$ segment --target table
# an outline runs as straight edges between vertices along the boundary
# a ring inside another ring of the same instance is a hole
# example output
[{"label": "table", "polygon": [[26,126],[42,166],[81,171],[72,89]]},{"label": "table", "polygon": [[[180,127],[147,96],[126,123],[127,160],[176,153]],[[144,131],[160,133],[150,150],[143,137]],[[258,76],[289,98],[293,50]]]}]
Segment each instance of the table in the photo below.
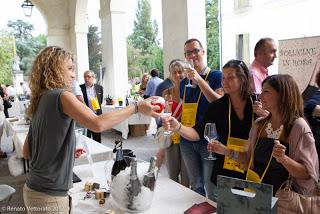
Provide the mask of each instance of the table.
[{"label": "table", "polygon": [[[10,119],[6,119],[4,122],[4,133],[2,134],[7,134],[8,136],[12,136],[12,140],[15,147],[16,154],[17,158],[23,158],[23,146],[30,126],[21,121],[18,121],[10,122]],[[88,149],[94,162],[99,161],[107,160],[112,158],[113,154],[112,149],[101,144],[83,135],[82,134],[82,139],[84,139],[88,147]],[[80,157],[75,160],[75,165],[79,165],[83,164],[88,163],[86,156],[87,155],[81,155]]]},{"label": "table", "polygon": [[12,107],[8,109],[9,116],[12,117],[18,117],[20,115],[24,114],[25,108],[24,106],[28,104],[31,101],[29,100],[25,100],[23,101],[19,101],[11,102],[12,106]]},{"label": "table", "polygon": [[[173,181],[166,177],[159,175],[157,181],[152,204],[148,210],[142,213],[151,214],[164,213],[170,211],[170,213],[182,213],[196,203],[207,202],[216,207],[216,203],[183,186]],[[107,161],[97,162],[93,164],[93,177],[87,177],[88,173],[88,165],[75,166],[73,170],[82,180],[81,182],[75,183],[73,188],[69,191],[72,197],[72,213],[79,214],[83,213],[87,214],[92,213],[106,213],[106,210],[111,209],[116,210],[116,213],[125,213],[117,208],[111,196],[107,198],[106,203],[100,206],[97,199],[92,198],[83,200],[85,193],[83,190],[84,185],[87,181],[100,183],[100,187],[106,187],[106,176],[104,168]]]},{"label": "table", "polygon": [[[146,124],[150,124],[152,117],[143,115],[138,113],[139,114],[134,114],[129,117],[129,118],[114,126],[113,129],[114,129],[121,132],[124,139],[127,139],[128,137],[129,129],[129,125]],[[101,105],[102,112],[110,112],[114,111],[118,109],[124,108],[125,107],[114,105]]]},{"label": "table", "polygon": [[[93,162],[96,162],[105,160],[112,159],[113,155],[112,149],[101,144],[83,135],[82,137],[84,138],[87,144],[88,148],[89,151],[93,160]],[[24,142],[27,135],[27,131],[22,133],[18,133],[14,136],[13,140],[15,147],[16,154],[18,158],[23,158],[23,154],[22,151]],[[79,165],[88,163],[85,153],[78,158],[75,159],[75,165]]]}]

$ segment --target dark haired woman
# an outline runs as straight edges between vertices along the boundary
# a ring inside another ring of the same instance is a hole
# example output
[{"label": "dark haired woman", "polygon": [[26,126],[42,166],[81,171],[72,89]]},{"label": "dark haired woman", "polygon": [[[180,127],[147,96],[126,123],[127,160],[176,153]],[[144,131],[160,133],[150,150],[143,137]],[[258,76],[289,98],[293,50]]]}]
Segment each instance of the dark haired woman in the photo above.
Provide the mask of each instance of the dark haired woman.
[{"label": "dark haired woman", "polygon": [[226,155],[238,156],[237,161],[248,165],[247,179],[260,183],[260,182],[273,185],[274,194],[289,175],[292,177],[294,190],[301,194],[307,194],[314,189],[316,183],[319,177],[319,164],[313,136],[309,126],[303,117],[303,102],[297,84],[290,75],[274,75],[266,78],[262,84],[262,92],[260,96],[263,107],[271,113],[268,116],[257,120],[254,125],[250,133],[249,142],[250,144],[248,152],[235,155],[229,149],[215,141],[209,144],[210,150]]},{"label": "dark haired woman", "polygon": [[[193,128],[182,125],[175,118],[170,118],[166,122],[166,127],[172,127],[172,130],[177,131],[185,138],[189,140],[194,141],[204,138],[204,129],[206,123],[215,123],[219,137],[219,142],[225,145],[232,150],[239,150],[241,151],[246,148],[249,132],[256,117],[252,107],[253,103],[251,97],[251,92],[248,69],[244,62],[237,60],[231,60],[223,66],[222,75],[222,84],[225,95],[219,99],[211,103],[204,115],[203,120],[196,124]],[[239,164],[228,157],[227,158],[222,155],[216,155],[217,159],[215,162],[211,180],[216,184],[217,175],[221,174],[223,175],[240,178],[245,178],[245,171],[241,169]]]}]

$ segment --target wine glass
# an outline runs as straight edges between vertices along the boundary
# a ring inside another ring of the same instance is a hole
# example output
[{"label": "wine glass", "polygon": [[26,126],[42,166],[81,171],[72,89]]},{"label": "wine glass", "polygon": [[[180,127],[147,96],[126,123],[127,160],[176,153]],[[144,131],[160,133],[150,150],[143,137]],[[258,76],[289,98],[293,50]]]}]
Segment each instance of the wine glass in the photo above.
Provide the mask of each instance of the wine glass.
[{"label": "wine glass", "polygon": [[[164,110],[161,116],[164,120],[166,119],[172,115],[172,108],[171,110],[172,104],[172,95],[168,94],[166,95],[165,96],[165,103]],[[171,135],[171,131],[167,130],[163,132],[165,136],[169,136]]]},{"label": "wine glass", "polygon": [[[185,60],[185,63],[186,67],[184,68],[189,69],[194,69],[194,68],[193,60],[192,59],[189,59]],[[191,81],[188,77],[188,84],[187,82],[186,87],[190,87],[194,88],[195,86],[191,84]]]},{"label": "wine glass", "polygon": [[[212,140],[214,140],[218,139],[218,134],[217,132],[215,123],[206,123],[205,126],[204,134],[204,138],[209,142]],[[213,154],[210,150],[209,155],[207,158],[203,158],[206,160],[216,160],[217,158],[213,156]]]}]

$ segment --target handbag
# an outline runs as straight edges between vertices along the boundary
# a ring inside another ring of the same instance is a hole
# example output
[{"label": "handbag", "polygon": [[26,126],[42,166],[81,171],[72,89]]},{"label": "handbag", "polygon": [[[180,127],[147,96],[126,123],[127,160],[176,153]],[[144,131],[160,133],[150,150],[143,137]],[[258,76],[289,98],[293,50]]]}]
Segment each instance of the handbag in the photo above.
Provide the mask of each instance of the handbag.
[{"label": "handbag", "polygon": [[320,207],[320,190],[319,181],[316,185],[315,188],[311,193],[310,195],[303,195],[296,192],[292,189],[292,179],[290,176],[281,186],[276,193],[276,197],[278,197],[278,206],[277,210],[278,214],[290,214],[305,213],[312,214],[319,213]]},{"label": "handbag", "polygon": [[155,142],[158,146],[160,149],[164,149],[170,147],[171,143],[172,143],[171,138],[170,136],[164,134],[164,131],[166,131],[164,127],[159,127],[155,135]]},{"label": "handbag", "polygon": [[3,99],[3,104],[6,109],[13,107],[12,106],[11,102],[7,99]]}]

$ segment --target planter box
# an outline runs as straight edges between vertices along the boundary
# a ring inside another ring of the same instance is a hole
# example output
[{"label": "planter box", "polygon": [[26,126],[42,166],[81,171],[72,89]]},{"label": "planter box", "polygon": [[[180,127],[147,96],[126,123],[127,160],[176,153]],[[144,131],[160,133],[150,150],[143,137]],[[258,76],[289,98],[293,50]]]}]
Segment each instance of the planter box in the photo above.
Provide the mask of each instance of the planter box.
[{"label": "planter box", "polygon": [[131,136],[135,137],[140,136],[144,136],[146,133],[146,129],[147,131],[148,125],[146,124],[138,124],[134,125],[129,125],[129,132]]}]

